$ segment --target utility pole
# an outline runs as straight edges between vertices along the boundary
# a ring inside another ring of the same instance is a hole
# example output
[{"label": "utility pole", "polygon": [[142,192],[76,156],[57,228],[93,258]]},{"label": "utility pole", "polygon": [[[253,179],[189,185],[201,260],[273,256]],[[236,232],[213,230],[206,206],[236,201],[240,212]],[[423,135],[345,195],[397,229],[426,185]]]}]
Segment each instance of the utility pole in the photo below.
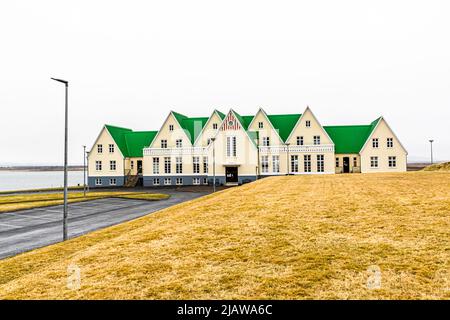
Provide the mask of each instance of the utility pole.
[{"label": "utility pole", "polygon": [[83,189],[84,197],[86,197],[86,145],[83,145]]},{"label": "utility pole", "polygon": [[60,79],[52,78],[51,79],[65,84],[65,120],[64,143],[64,193],[63,216],[63,241],[67,240],[67,225],[68,209],[67,198],[68,194],[67,179],[67,168],[68,146],[68,81]]},{"label": "utility pole", "polygon": [[216,190],[216,185],[215,168],[215,140],[217,140],[213,137],[212,139],[211,137],[211,140],[213,144],[213,192],[217,191]]},{"label": "utility pole", "polygon": [[431,164],[433,164],[433,144],[434,140],[430,139],[429,142],[430,142],[431,152],[430,150],[431,154]]}]

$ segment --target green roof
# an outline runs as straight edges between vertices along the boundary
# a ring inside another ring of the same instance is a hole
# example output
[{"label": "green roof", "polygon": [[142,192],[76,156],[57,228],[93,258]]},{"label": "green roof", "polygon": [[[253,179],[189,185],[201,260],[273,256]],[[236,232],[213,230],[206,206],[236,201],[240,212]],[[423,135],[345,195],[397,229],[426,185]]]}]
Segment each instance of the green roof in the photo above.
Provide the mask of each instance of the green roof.
[{"label": "green roof", "polygon": [[378,118],[369,125],[353,125],[331,126],[324,126],[325,130],[333,141],[335,145],[335,154],[359,153],[362,148],[364,144],[367,140],[377,124],[380,118]]},{"label": "green roof", "polygon": [[135,132],[130,129],[109,125],[105,125],[105,126],[111,135],[117,146],[120,150],[124,157],[143,157],[143,148],[147,147],[151,142],[156,135],[158,131],[143,131]]},{"label": "green roof", "polygon": [[192,144],[193,144],[208,120],[210,118],[206,117],[188,117],[179,113],[175,112],[172,111],[172,113],[175,117],[190,139]]},{"label": "green roof", "polygon": [[287,142],[286,141],[301,116],[301,114],[281,114],[277,115],[267,115],[267,116],[273,127],[277,130],[279,135],[283,141],[283,142]]}]

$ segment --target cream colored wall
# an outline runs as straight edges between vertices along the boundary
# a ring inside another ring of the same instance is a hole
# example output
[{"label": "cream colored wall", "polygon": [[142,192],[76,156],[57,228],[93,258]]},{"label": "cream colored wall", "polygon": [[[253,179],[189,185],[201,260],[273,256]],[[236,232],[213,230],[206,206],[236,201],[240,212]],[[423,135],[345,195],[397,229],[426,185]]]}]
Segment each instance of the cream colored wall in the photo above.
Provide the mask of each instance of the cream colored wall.
[{"label": "cream colored wall", "polygon": [[[274,130],[271,124],[268,120],[264,114],[262,110],[259,110],[248,129],[250,131],[255,131],[259,132],[259,144],[262,145],[262,139],[263,137],[267,137],[271,138],[269,139],[270,145],[282,145],[283,143],[279,137],[278,133]],[[259,125],[258,124],[259,122],[263,122],[263,129],[259,129]]]},{"label": "cream colored wall", "polygon": [[[407,152],[403,148],[398,140],[388,126],[385,120],[383,118],[375,130],[369,138],[367,143],[361,152],[361,172],[365,173],[378,172],[402,172],[406,171],[407,161]],[[397,164],[396,168],[389,168],[388,163],[388,156],[397,156],[396,160]],[[378,156],[378,168],[370,168],[370,156]],[[379,148],[373,148],[372,143],[372,138],[379,138]],[[393,139],[393,147],[388,149],[386,141],[388,137]]]},{"label": "cream colored wall", "polygon": [[[321,140],[321,144],[333,144],[333,142],[329,139],[327,134],[318,121],[317,121],[309,108],[307,108],[304,113],[300,119],[300,121],[295,128],[291,134],[287,142],[292,145],[296,145],[297,141],[296,142],[297,136],[304,136],[304,145],[313,145],[313,138],[315,135],[319,135]],[[307,120],[311,121],[311,127],[306,127],[306,122]]]},{"label": "cream colored wall", "polygon": [[[159,158],[159,174],[156,174],[156,176],[161,175],[204,175],[203,170],[203,155],[189,154],[177,154],[175,149],[171,155],[149,156],[144,156],[143,167],[143,174],[146,176],[153,176],[153,162],[153,158]],[[164,172],[164,157],[171,157],[171,174],[165,174]],[[200,163],[200,174],[193,174],[193,157],[199,157]],[[176,174],[176,157],[182,157],[182,174]],[[208,167],[210,166],[208,162]]]},{"label": "cream colored wall", "polygon": [[[130,170],[131,170],[130,174],[133,175],[137,175],[137,161],[140,160],[144,161],[143,158],[144,157],[133,157],[131,158],[126,158],[124,164],[125,162],[125,174],[127,174],[129,169]],[[135,162],[134,163],[133,169],[131,169],[131,161]],[[144,165],[144,162],[143,163]]]},{"label": "cream colored wall", "polygon": [[[89,176],[124,176],[124,160],[123,156],[115,142],[109,133],[106,128],[103,128],[97,140],[92,149],[89,153],[88,158],[88,168]],[[96,171],[95,161],[102,161],[102,171]],[[115,159],[116,163],[116,170],[111,172],[110,167],[110,161]],[[102,143],[103,147],[103,153],[99,154],[97,151],[97,145]],[[109,153],[109,144],[115,144],[114,153]]]},{"label": "cream colored wall", "polygon": [[201,146],[206,147],[208,138],[210,138],[214,137],[217,132],[218,129],[213,129],[213,124],[216,123],[218,127],[219,128],[222,122],[222,120],[215,111],[206,124],[201,135],[197,139],[195,146]]},{"label": "cream colored wall", "polygon": [[[161,148],[161,139],[167,139],[167,148],[176,147],[176,139],[183,139],[182,143],[185,148],[192,145],[185,132],[179,125],[177,121],[174,116],[170,114],[161,128],[150,147],[155,148]],[[171,125],[175,126],[173,132],[169,131],[169,126]]]},{"label": "cream colored wall", "polygon": [[[345,157],[349,157],[350,163],[349,162],[349,167],[350,173],[357,173],[361,172],[361,159],[359,155],[360,154],[336,154],[334,159],[339,158],[339,167],[335,167],[335,172],[338,173],[343,173],[343,158]],[[357,166],[355,168],[353,158],[356,157],[357,162]]]}]

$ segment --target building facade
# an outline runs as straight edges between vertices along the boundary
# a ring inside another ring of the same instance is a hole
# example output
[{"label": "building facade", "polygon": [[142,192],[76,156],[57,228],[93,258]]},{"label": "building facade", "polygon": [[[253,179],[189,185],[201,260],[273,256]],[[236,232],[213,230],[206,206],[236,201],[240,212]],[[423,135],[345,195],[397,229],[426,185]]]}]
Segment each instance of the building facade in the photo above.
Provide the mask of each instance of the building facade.
[{"label": "building facade", "polygon": [[88,181],[90,187],[133,186],[139,184],[146,186],[204,185],[213,183],[213,175],[219,185],[235,185],[253,181],[261,177],[291,174],[315,174],[397,172],[406,171],[407,152],[383,117],[379,118],[367,125],[322,126],[309,107],[301,114],[267,114],[262,108],[254,115],[241,115],[232,109],[225,114],[215,109],[209,117],[190,117],[171,111],[158,131],[135,132],[129,129],[106,125],[102,129],[88,155]]}]

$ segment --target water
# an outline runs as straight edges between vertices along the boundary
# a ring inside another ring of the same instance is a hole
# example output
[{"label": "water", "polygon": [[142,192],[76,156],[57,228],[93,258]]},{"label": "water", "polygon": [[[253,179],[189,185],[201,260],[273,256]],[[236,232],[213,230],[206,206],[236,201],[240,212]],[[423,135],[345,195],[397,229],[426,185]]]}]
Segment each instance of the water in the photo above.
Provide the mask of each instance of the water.
[{"label": "water", "polygon": [[[0,191],[46,188],[61,187],[63,186],[63,171],[0,171]],[[83,185],[83,171],[68,171],[68,185],[70,186]]]}]

